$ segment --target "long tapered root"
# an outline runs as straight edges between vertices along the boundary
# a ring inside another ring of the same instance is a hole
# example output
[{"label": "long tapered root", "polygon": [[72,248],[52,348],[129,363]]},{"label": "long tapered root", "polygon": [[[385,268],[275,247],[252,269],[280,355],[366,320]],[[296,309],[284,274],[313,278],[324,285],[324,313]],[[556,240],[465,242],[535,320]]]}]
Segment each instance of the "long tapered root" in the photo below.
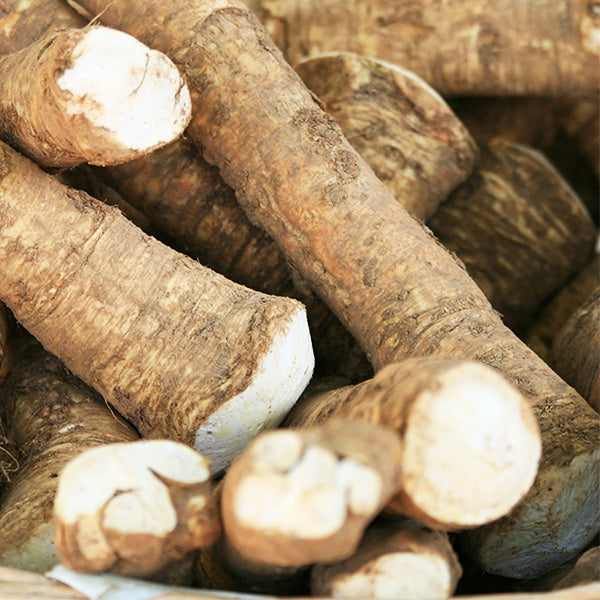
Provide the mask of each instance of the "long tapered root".
[{"label": "long tapered root", "polygon": [[343,558],[349,555],[358,543],[363,530],[394,492],[397,485],[399,470],[400,443],[393,432],[369,424],[340,421],[314,430],[296,431],[282,429],[261,434],[230,467],[223,482],[222,500],[223,524],[227,541],[244,559],[274,566],[299,566]]},{"label": "long tapered root", "polygon": [[214,502],[208,461],[201,455],[185,445],[166,440],[157,440],[123,444],[113,444],[87,451],[69,463],[61,473],[54,508],[56,531],[56,545],[63,564],[78,571],[91,572],[110,570],[124,574],[141,576],[151,574],[196,548],[214,543],[221,533],[219,513]]},{"label": "long tapered root", "polygon": [[149,48],[128,34],[105,27],[94,27],[86,30],[70,29],[50,33],[27,48],[1,59],[0,105],[3,117],[1,125],[4,136],[41,165],[56,167],[71,167],[83,162],[101,165],[114,164],[130,160],[168,143],[180,136],[191,118],[191,101],[185,81],[173,63],[163,54]]},{"label": "long tapered root", "polygon": [[[213,471],[220,469],[260,430],[277,425],[289,410],[312,376],[314,357],[304,306],[294,299],[264,295],[234,283],[140,231],[117,210],[63,185],[8,147],[0,144],[0,228],[4,225],[0,239],[0,297],[14,312],[19,321],[71,370],[93,387],[146,437],[174,439],[197,447],[212,463]],[[32,202],[22,203],[23,195]]]}]

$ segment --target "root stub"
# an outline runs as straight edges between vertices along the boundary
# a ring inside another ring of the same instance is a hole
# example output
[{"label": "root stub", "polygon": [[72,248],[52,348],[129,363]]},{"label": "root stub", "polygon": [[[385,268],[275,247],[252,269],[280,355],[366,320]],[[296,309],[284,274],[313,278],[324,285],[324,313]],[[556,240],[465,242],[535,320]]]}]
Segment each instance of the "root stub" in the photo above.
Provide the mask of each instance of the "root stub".
[{"label": "root stub", "polygon": [[261,434],[231,466],[223,481],[222,502],[223,522],[227,541],[243,560],[263,565],[284,566],[299,566],[345,558],[351,553],[358,543],[364,529],[385,503],[397,487],[399,471],[400,443],[393,432],[365,423],[337,421],[315,429],[302,431],[280,430]]},{"label": "root stub", "polygon": [[105,27],[96,27],[84,30],[72,29],[50,33],[28,48],[3,58],[0,63],[3,80],[0,86],[0,108],[2,112],[4,136],[41,165],[53,167],[72,167],[83,162],[100,165],[115,164],[130,160],[168,143],[180,136],[191,117],[190,95],[184,80],[175,66],[164,54],[150,49],[130,35]]},{"label": "root stub", "polygon": [[57,549],[63,563],[70,568],[85,572],[108,570],[124,574],[142,576],[154,573],[166,565],[182,558],[193,549],[214,543],[221,533],[219,515],[213,497],[208,461],[192,449],[182,444],[165,440],[121,444],[111,444],[86,452],[69,463],[61,474],[54,507]]},{"label": "root stub", "polygon": [[316,565],[311,571],[311,591],[313,595],[340,598],[369,598],[378,600],[404,598],[415,600],[431,600],[447,598],[453,594],[462,571],[447,535],[441,532],[429,530],[410,520],[389,521],[382,519],[375,522],[367,529],[359,547],[353,556],[344,561],[326,565]]}]

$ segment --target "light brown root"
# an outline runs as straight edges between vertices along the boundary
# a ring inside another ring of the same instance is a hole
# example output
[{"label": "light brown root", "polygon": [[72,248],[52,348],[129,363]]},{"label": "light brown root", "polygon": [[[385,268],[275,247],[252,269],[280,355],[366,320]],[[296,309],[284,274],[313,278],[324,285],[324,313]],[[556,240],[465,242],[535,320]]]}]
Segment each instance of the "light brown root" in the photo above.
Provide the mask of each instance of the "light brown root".
[{"label": "light brown root", "polygon": [[424,221],[431,217],[450,192],[467,178],[475,166],[477,150],[469,133],[438,93],[413,73],[396,65],[354,54],[338,52],[309,58],[296,65],[296,70],[310,90],[315,93],[326,109],[334,118],[348,140],[372,168],[379,178],[412,216]]},{"label": "light brown root", "polygon": [[597,288],[575,312],[562,327],[554,341],[551,352],[550,362],[554,369],[584,397],[596,411],[600,412],[600,288]]},{"label": "light brown root", "polygon": [[566,322],[592,293],[600,283],[600,256],[597,252],[592,259],[564,286],[553,296],[545,304],[536,316],[531,326],[524,337],[528,345],[542,358],[548,363],[550,359],[550,351],[555,338]]},{"label": "light brown root", "polygon": [[463,261],[469,273],[485,293],[495,309],[501,313],[506,324],[516,331],[523,331],[540,305],[577,273],[591,257],[596,239],[596,228],[588,212],[577,195],[544,156],[536,150],[499,138],[494,138],[481,146],[481,159],[476,172],[443,203],[428,224],[440,241]]},{"label": "light brown root", "polygon": [[[285,424],[292,427],[305,427],[337,417],[366,421],[395,429],[401,438],[403,445],[401,487],[386,507],[386,511],[415,518],[437,529],[461,529],[481,525],[508,513],[530,488],[537,470],[540,453],[539,431],[532,412],[516,389],[497,373],[478,363],[447,358],[430,357],[410,360],[383,368],[371,381],[302,398],[287,417]],[[479,482],[474,489],[472,481]]]},{"label": "light brown root", "polygon": [[[1,298],[11,307],[19,321],[83,380],[96,389],[147,437],[177,439],[202,450],[216,470],[222,469],[250,438],[264,428],[278,425],[311,378],[314,360],[304,307],[296,300],[265,295],[235,284],[141,232],[118,211],[61,184],[6,146],[0,146],[0,224],[3,228],[0,255],[4,267],[0,275]],[[234,413],[237,427],[227,427],[226,417]],[[235,412],[243,402],[245,410]]]},{"label": "light brown root", "polygon": [[6,426],[6,432],[19,460],[19,469],[13,474],[0,504],[0,564],[42,572],[59,562],[54,541],[55,530],[52,521],[52,510],[59,474],[67,462],[87,449],[103,444],[138,439],[136,432],[119,417],[113,414],[98,395],[69,373],[57,359],[47,353],[31,338],[22,333],[15,343],[15,363],[0,391],[0,415]]}]

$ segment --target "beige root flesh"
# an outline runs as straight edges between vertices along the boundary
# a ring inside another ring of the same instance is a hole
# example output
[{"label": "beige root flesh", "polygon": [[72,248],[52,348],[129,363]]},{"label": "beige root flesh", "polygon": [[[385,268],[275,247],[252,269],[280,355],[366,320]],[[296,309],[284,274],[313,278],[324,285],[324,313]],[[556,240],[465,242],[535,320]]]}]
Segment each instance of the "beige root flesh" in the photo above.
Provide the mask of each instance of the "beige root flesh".
[{"label": "beige root flesh", "polygon": [[61,474],[54,506],[54,517],[57,531],[56,545],[63,564],[75,570],[89,572],[108,570],[128,575],[147,576],[180,559],[196,548],[214,543],[221,534],[219,514],[213,499],[208,460],[187,446],[166,439],[126,444],[112,444],[85,452],[68,464]]}]

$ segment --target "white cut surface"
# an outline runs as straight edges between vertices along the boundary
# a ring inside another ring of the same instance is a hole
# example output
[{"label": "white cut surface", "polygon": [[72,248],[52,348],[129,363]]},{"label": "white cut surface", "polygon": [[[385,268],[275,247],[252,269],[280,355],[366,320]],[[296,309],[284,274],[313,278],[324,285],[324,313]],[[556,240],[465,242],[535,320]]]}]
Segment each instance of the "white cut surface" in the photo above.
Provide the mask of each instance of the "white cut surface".
[{"label": "white cut surface", "polygon": [[299,308],[292,316],[287,325],[273,338],[271,347],[257,366],[255,377],[244,391],[230,399],[215,411],[198,429],[195,440],[194,447],[210,460],[212,473],[216,474],[223,470],[235,456],[239,454],[255,436],[265,429],[273,428],[280,424],[299,397],[311,378],[314,366],[314,357],[309,329],[304,308]]},{"label": "white cut surface", "polygon": [[109,444],[88,450],[69,462],[61,473],[55,500],[55,514],[67,525],[97,514],[102,514],[102,526],[124,532],[162,536],[173,530],[178,522],[167,485],[157,475],[171,481],[187,484],[206,482],[210,474],[207,460],[193,449],[183,444],[168,440],[142,440],[133,442]]},{"label": "white cut surface", "polygon": [[489,522],[504,515],[517,504],[533,484],[541,453],[541,442],[535,418],[518,391],[499,374],[484,365],[468,363],[448,370],[443,386],[421,394],[411,413],[406,430],[404,462],[404,488],[415,504],[432,517],[464,527],[472,527]]},{"label": "white cut surface", "polygon": [[397,552],[388,554],[371,561],[354,572],[339,576],[332,582],[330,594],[333,598],[353,598],[383,600],[409,599],[414,600],[440,600],[448,597],[453,593],[451,575],[448,566],[441,557],[434,555],[421,555],[408,552]]},{"label": "white cut surface", "polygon": [[84,37],[74,50],[72,64],[57,81],[59,87],[72,94],[67,108],[71,115],[83,115],[94,125],[112,132],[117,140],[127,149],[142,150],[165,144],[179,137],[191,118],[191,102],[188,89],[176,66],[163,54],[149,48],[130,35],[105,27],[93,27],[87,31]]},{"label": "white cut surface", "polygon": [[[275,460],[271,470],[260,457],[264,455],[263,446],[278,454],[276,441],[284,441],[283,450],[290,447],[287,439],[281,436],[281,432],[265,432],[253,445],[251,455],[259,454],[259,459],[256,470],[252,464],[238,482],[233,497],[233,512],[243,526],[260,531],[276,532],[300,539],[321,539],[334,534],[342,528],[349,514],[373,516],[381,500],[383,485],[381,478],[375,470],[349,458],[340,458],[331,451],[318,445],[308,445],[296,461],[283,471]],[[300,440],[300,434],[289,431],[288,435],[295,435]],[[258,446],[258,451],[254,453],[254,446]]]}]

